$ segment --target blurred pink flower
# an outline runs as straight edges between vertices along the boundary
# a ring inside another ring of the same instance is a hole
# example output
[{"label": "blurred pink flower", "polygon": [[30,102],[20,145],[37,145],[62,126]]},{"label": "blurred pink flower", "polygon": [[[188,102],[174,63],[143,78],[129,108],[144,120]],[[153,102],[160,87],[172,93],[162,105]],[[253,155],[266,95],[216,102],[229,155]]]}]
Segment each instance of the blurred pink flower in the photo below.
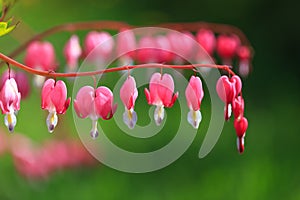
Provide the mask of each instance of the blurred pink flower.
[{"label": "blurred pink flower", "polygon": [[136,56],[136,59],[141,63],[153,63],[158,62],[158,52],[156,40],[153,37],[149,36],[145,36],[141,38],[138,44],[138,48]]},{"label": "blurred pink flower", "polygon": [[159,73],[154,73],[151,78],[150,80],[149,89],[145,88],[145,94],[149,105],[155,105],[156,107],[154,115],[154,118],[157,125],[160,125],[164,117],[164,107],[172,107],[176,100],[178,96],[178,92],[174,95],[173,96],[174,88],[174,82],[172,76],[168,74],[164,74],[163,76]]},{"label": "blurred pink flower", "polygon": [[217,52],[219,55],[223,60],[223,64],[230,65],[231,65],[231,61],[234,56],[235,56],[240,45],[240,39],[235,35],[219,35],[217,39]]},{"label": "blurred pink flower", "polygon": [[137,115],[135,111],[134,110],[134,106],[136,99],[138,95],[138,91],[137,91],[135,79],[131,76],[128,76],[128,77],[122,86],[120,90],[120,97],[125,107],[125,111],[123,115],[123,120],[127,126],[131,129],[134,128],[135,125],[137,121]]},{"label": "blurred pink flower", "polygon": [[129,29],[122,29],[117,36],[117,56],[119,56],[121,61],[122,65],[128,65],[128,64],[132,63],[135,58],[135,54],[136,46],[137,46],[135,36],[133,31]]},{"label": "blurred pink flower", "polygon": [[42,101],[41,105],[42,109],[47,109],[49,112],[46,122],[49,132],[52,133],[57,124],[58,120],[57,114],[64,114],[68,108],[71,100],[71,98],[67,98],[67,90],[66,86],[64,82],[60,80],[56,82],[54,79],[48,79],[44,84],[44,85],[42,89]]},{"label": "blurred pink flower", "polygon": [[98,67],[107,61],[111,55],[114,45],[114,41],[112,37],[109,33],[103,31],[103,32],[92,31],[87,34],[87,35],[85,39],[84,46],[84,52],[87,59]]},{"label": "blurred pink flower", "polygon": [[[30,66],[28,67],[34,68],[39,70],[50,71],[55,71],[57,66],[56,63],[55,53],[53,45],[49,42],[46,42],[34,41],[27,47],[25,57],[25,65]],[[34,82],[36,86],[41,87],[44,81],[45,81],[45,77],[41,76],[35,75]]]},{"label": "blurred pink flower", "polygon": [[6,80],[1,90],[0,97],[0,107],[2,111],[2,114],[6,114],[5,119],[4,117],[4,122],[10,132],[13,132],[17,122],[17,119],[15,115],[16,111],[20,110],[20,105],[21,95],[18,89],[16,82],[14,78],[11,78]]},{"label": "blurred pink flower", "polygon": [[216,39],[214,34],[211,30],[207,29],[201,29],[197,32],[196,39],[203,49],[210,55],[212,55],[216,45]]},{"label": "blurred pink flower", "polygon": [[72,35],[71,37],[66,44],[64,48],[64,53],[63,51],[66,60],[67,66],[68,71],[72,72],[76,71],[76,70],[78,66],[78,61],[82,53],[82,50],[80,44],[79,39],[77,35]]},{"label": "blurred pink flower", "polygon": [[89,117],[92,121],[93,125],[92,126],[91,135],[94,139],[98,136],[97,123],[98,118],[103,118],[101,119],[107,120],[113,117],[114,112],[115,113],[117,107],[117,103],[113,105],[113,94],[110,89],[104,86],[101,86],[96,89],[90,86],[83,86],[78,92],[75,100],[74,101],[74,106],[76,113],[80,118],[84,118]]},{"label": "blurred pink flower", "polygon": [[190,111],[187,118],[189,123],[195,128],[197,129],[199,126],[200,121],[201,123],[202,116],[200,110],[201,102],[203,98],[204,94],[203,88],[202,87],[202,83],[199,77],[192,76],[186,89],[185,93],[188,107],[189,107]]},{"label": "blurred pink flower", "polygon": [[249,47],[245,46],[241,46],[237,51],[237,55],[239,59],[239,74],[244,77],[245,77],[249,74],[250,70],[250,65],[251,53]]}]

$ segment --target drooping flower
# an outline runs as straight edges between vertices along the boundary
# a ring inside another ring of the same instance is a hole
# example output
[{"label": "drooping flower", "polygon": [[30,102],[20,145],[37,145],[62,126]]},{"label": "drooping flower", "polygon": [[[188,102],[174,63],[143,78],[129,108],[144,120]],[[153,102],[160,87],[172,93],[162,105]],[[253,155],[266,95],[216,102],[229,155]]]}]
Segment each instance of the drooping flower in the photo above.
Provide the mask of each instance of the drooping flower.
[{"label": "drooping flower", "polygon": [[64,48],[64,56],[65,56],[68,69],[68,71],[73,72],[75,71],[78,66],[78,60],[80,57],[82,53],[82,50],[80,45],[78,36],[73,34],[66,44]]},{"label": "drooping flower", "polygon": [[169,39],[172,49],[172,51],[174,54],[173,62],[176,63],[181,64],[185,62],[185,60],[189,60],[193,57],[195,52],[194,51],[196,42],[194,36],[189,32],[182,32],[184,33],[176,32],[172,32],[167,35],[167,36]]},{"label": "drooping flower", "polygon": [[232,103],[232,108],[235,120],[236,119],[244,116],[244,98],[243,100],[242,96],[239,96],[235,98]]},{"label": "drooping flower", "polygon": [[241,79],[237,76],[235,75],[230,78],[228,78],[228,77],[224,75],[220,77],[217,83],[216,88],[218,94],[220,98],[225,104],[225,119],[226,121],[230,118],[231,114],[231,109],[234,98],[236,98],[241,91],[242,85]]},{"label": "drooping flower", "polygon": [[161,63],[168,63],[172,61],[174,56],[174,54],[172,52],[171,42],[170,42],[169,38],[165,36],[160,35],[155,38],[158,50],[158,62]]},{"label": "drooping flower", "polygon": [[0,90],[1,90],[6,80],[10,78],[8,77],[14,78],[17,84],[18,89],[21,94],[21,98],[24,99],[29,96],[30,90],[30,83],[29,83],[27,75],[24,72],[20,71],[6,70],[1,76],[0,81]]},{"label": "drooping flower", "polygon": [[196,37],[197,41],[209,55],[212,55],[216,45],[216,39],[214,34],[211,30],[207,29],[200,29],[197,33]]},{"label": "drooping flower", "polygon": [[125,111],[123,114],[123,120],[127,126],[131,129],[133,129],[137,121],[137,115],[134,109],[135,102],[138,95],[138,91],[137,91],[135,79],[131,76],[129,76],[126,80],[122,86],[120,90],[120,97],[125,107]]},{"label": "drooping flower", "polygon": [[222,58],[223,62],[223,64],[230,65],[231,65],[232,59],[235,56],[240,45],[240,39],[235,35],[219,35],[217,39],[217,48],[216,48],[218,55]]},{"label": "drooping flower", "polygon": [[87,59],[98,67],[107,61],[111,55],[114,45],[114,41],[112,37],[109,33],[102,31],[103,32],[92,31],[87,34],[87,35],[85,39],[84,46],[84,50],[85,56],[88,56]]},{"label": "drooping flower", "polygon": [[251,54],[250,49],[246,46],[241,46],[237,51],[237,55],[239,59],[239,74],[244,77],[245,77],[249,74],[250,70],[250,62]]},{"label": "drooping flower", "polygon": [[162,121],[164,118],[164,107],[172,107],[176,100],[178,96],[178,92],[173,95],[174,89],[174,83],[173,79],[171,75],[167,74],[154,73],[151,78],[150,80],[149,89],[145,88],[145,94],[149,105],[155,105],[156,107],[154,114],[154,118],[157,125],[160,125]]},{"label": "drooping flower", "polygon": [[14,78],[11,78],[6,80],[2,88],[0,96],[0,107],[2,111],[2,114],[5,114],[4,122],[10,132],[13,132],[17,122],[17,119],[15,115],[18,110],[20,109],[20,105],[21,95],[18,89],[16,82]]},{"label": "drooping flower", "polygon": [[234,120],[234,127],[236,131],[237,137],[237,146],[240,153],[243,153],[244,149],[244,139],[246,132],[246,131],[248,127],[248,122],[246,118],[244,117],[239,117]]},{"label": "drooping flower", "polygon": [[48,79],[44,84],[42,91],[41,98],[42,96],[42,101],[41,105],[42,109],[45,109],[49,111],[49,114],[46,120],[47,127],[49,132],[52,133],[58,122],[58,119],[57,114],[64,114],[68,108],[70,103],[71,98],[67,98],[67,90],[66,86],[64,82],[60,80],[56,82],[54,79]]},{"label": "drooping flower", "polygon": [[[56,67],[56,62],[55,53],[53,45],[49,42],[46,42],[34,41],[27,47],[25,57],[25,64],[30,67],[35,69],[47,71],[55,71]],[[36,86],[41,87],[45,80],[44,76],[35,75],[34,82]]]},{"label": "drooping flower", "polygon": [[113,117],[113,115],[115,112],[117,108],[117,104],[113,104],[113,94],[110,89],[104,86],[101,86],[96,89],[90,86],[83,86],[78,92],[74,101],[74,108],[78,117],[82,118],[86,118],[89,117],[92,121],[92,129],[90,133],[93,139],[94,138],[95,139],[98,135],[97,124],[98,118],[102,118],[103,120],[107,120]]},{"label": "drooping flower", "polygon": [[121,65],[127,65],[133,63],[133,61],[135,58],[135,51],[133,50],[136,50],[136,41],[134,33],[132,30],[122,29],[120,32],[117,36],[117,45],[116,49],[117,53],[117,56],[120,56],[120,59]]},{"label": "drooping flower", "polygon": [[190,110],[187,117],[188,121],[194,128],[198,129],[199,125],[200,121],[201,123],[202,116],[200,110],[201,102],[203,98],[204,94],[202,86],[202,83],[199,77],[192,76],[190,79],[190,80],[185,92],[187,103],[188,106]]},{"label": "drooping flower", "polygon": [[154,63],[158,62],[158,54],[159,52],[157,48],[157,44],[155,38],[154,38],[150,36],[144,36],[139,40],[137,53],[136,56],[137,61],[141,63]]}]

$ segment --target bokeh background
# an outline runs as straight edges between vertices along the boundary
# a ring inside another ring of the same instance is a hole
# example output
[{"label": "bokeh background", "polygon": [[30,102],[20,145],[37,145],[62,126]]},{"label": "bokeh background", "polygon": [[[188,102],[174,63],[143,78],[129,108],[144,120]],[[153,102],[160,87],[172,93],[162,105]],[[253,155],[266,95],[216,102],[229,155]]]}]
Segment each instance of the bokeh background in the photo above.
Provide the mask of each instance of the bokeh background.
[{"label": "bokeh background", "polygon": [[[130,174],[117,171],[100,164],[90,167],[82,167],[59,171],[53,174],[45,180],[28,180],[19,175],[14,166],[11,156],[6,154],[0,156],[0,199],[150,199],[300,199],[300,159],[299,155],[300,149],[299,125],[300,101],[299,87],[300,83],[299,52],[299,21],[296,15],[299,8],[293,1],[230,0],[226,1],[214,0],[209,1],[195,0],[182,1],[178,0],[168,1],[154,0],[148,1],[124,0],[98,1],[94,0],[76,1],[67,0],[63,1],[57,0],[19,0],[9,14],[22,22],[16,30],[7,36],[0,38],[0,50],[5,53],[9,53],[33,35],[55,25],[68,22],[95,20],[117,20],[126,22],[130,24],[145,26],[165,22],[182,22],[203,21],[229,24],[239,27],[247,36],[253,45],[255,52],[253,63],[254,69],[251,75],[244,81],[243,95],[246,101],[246,113],[249,123],[246,140],[246,150],[243,155],[239,155],[236,150],[236,142],[232,122],[225,125],[223,132],[218,142],[210,154],[202,159],[198,159],[198,151],[204,135],[199,131],[195,141],[182,157],[168,167],[154,172],[142,174]],[[33,90],[31,96],[26,101],[22,102],[22,111],[18,116],[19,121],[16,130],[17,134],[25,134],[33,140],[39,142],[49,138],[78,137],[73,126],[71,111],[68,113],[57,134],[49,135],[44,124],[46,114],[39,109],[40,101],[38,91]],[[61,47],[70,35],[63,34],[52,36],[48,39],[55,44],[57,52],[62,52]],[[168,138],[161,137],[159,144],[168,141]],[[113,134],[113,130],[111,131],[117,141],[117,136],[122,134]],[[62,60],[62,55],[57,56]]]}]

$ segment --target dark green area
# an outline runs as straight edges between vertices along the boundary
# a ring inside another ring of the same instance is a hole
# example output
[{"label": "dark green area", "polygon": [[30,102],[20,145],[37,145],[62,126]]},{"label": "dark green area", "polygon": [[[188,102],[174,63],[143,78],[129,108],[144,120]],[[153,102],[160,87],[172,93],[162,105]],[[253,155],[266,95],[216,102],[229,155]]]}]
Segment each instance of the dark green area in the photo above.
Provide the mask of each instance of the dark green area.
[{"label": "dark green area", "polygon": [[[173,1],[149,0],[141,1],[131,0],[123,1],[119,0],[101,1],[90,0],[80,1],[72,1],[20,0],[9,15],[14,15],[16,19],[21,21],[19,28],[24,30],[24,36],[5,36],[0,38],[0,51],[7,53],[19,45],[18,40],[23,40],[30,36],[27,31],[35,33],[42,31],[52,26],[67,22],[95,20],[118,20],[137,25],[148,25],[165,22],[206,21],[211,22],[231,24],[242,29],[253,45],[255,52],[253,64],[254,70],[250,77],[243,81],[244,85],[243,92],[246,102],[246,113],[249,123],[246,140],[246,150],[243,155],[239,155],[236,150],[235,136],[232,121],[226,124],[219,140],[211,153],[203,159],[198,159],[198,152],[204,137],[200,130],[192,145],[181,158],[169,166],[159,171],[143,174],[130,174],[116,171],[100,164],[96,167],[67,170],[56,173],[46,181],[33,182],[25,180],[16,173],[10,156],[5,155],[0,158],[0,199],[137,199],[141,200],[152,199],[265,199],[300,199],[300,159],[299,114],[300,110],[299,77],[300,35],[298,11],[299,7],[298,2],[290,1],[231,0],[227,1],[214,0],[208,1],[191,0],[183,1],[177,0]],[[64,134],[63,129],[53,135],[48,135],[44,120],[46,115],[40,108],[39,92],[34,91],[30,98],[22,103],[22,109],[18,116],[18,124],[16,131],[27,135],[37,141],[53,137],[61,137],[60,134]],[[62,45],[68,37],[68,33],[49,37],[54,43],[61,60]],[[165,137],[159,136],[159,141],[150,141],[150,147],[158,148],[173,137],[170,133]],[[70,110],[64,122],[76,137]],[[127,138],[113,129],[111,137],[121,143]],[[172,124],[165,129],[172,130]],[[133,145],[139,146],[135,141],[131,141]],[[109,122],[112,128],[113,122]]]}]

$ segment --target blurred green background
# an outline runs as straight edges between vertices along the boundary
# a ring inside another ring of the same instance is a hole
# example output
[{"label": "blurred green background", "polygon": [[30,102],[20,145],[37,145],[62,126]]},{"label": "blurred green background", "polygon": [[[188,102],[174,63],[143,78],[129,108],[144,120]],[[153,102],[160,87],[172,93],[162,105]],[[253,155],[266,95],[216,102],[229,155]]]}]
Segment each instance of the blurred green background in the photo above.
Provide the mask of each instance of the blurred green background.
[{"label": "blurred green background", "polygon": [[[300,38],[299,20],[295,15],[299,8],[293,1],[230,0],[226,1],[216,0],[205,1],[199,0],[175,1],[147,0],[143,1],[131,0],[115,0],[105,1],[87,0],[83,1],[59,0],[19,0],[9,14],[22,22],[19,26],[11,35],[0,38],[0,52],[9,53],[35,33],[40,32],[52,26],[67,22],[95,20],[117,20],[126,22],[130,24],[142,26],[165,22],[179,22],[202,21],[230,24],[239,27],[247,36],[254,48],[255,54],[253,63],[254,71],[244,82],[243,94],[246,101],[246,115],[249,121],[249,127],[246,138],[246,150],[243,155],[239,155],[236,150],[235,136],[232,122],[226,124],[218,142],[210,154],[202,159],[198,159],[198,152],[204,136],[199,132],[191,147],[175,162],[162,170],[143,174],[130,174],[117,171],[100,164],[95,167],[66,170],[53,174],[48,180],[38,181],[29,181],[19,176],[14,167],[9,155],[2,155],[0,159],[0,199],[120,199],[260,199],[300,199],[300,155],[299,119],[300,107],[299,81],[300,69],[298,65]],[[35,140],[40,140],[53,137],[61,137],[59,132],[49,136],[44,125],[45,113],[37,106],[40,102],[37,91],[33,91],[29,99],[22,103],[22,111],[18,116],[19,121],[16,131],[27,135]],[[62,35],[48,38],[55,43],[57,48],[61,47],[69,35]],[[74,131],[73,137],[77,137],[72,124],[71,112],[67,112],[66,123],[70,125],[69,129]]]}]

